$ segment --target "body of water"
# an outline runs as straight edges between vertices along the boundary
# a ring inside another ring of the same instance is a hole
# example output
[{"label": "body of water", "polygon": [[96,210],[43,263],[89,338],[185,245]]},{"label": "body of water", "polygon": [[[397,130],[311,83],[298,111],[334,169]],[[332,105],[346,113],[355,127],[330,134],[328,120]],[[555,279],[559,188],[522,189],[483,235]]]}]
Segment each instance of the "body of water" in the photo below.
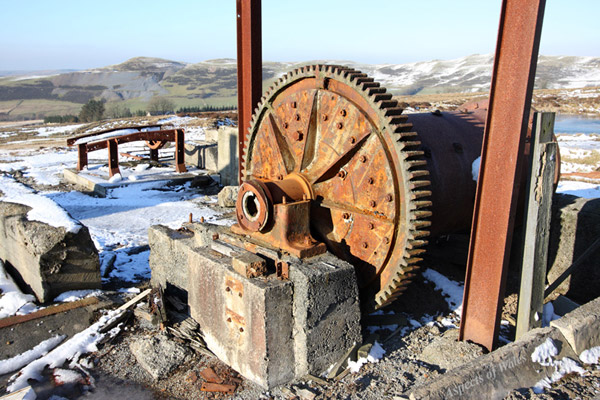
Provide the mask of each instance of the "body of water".
[{"label": "body of water", "polygon": [[600,117],[591,117],[575,115],[556,115],[554,130],[555,133],[566,133],[570,134],[579,133],[584,133],[588,134],[591,133],[600,134]]}]

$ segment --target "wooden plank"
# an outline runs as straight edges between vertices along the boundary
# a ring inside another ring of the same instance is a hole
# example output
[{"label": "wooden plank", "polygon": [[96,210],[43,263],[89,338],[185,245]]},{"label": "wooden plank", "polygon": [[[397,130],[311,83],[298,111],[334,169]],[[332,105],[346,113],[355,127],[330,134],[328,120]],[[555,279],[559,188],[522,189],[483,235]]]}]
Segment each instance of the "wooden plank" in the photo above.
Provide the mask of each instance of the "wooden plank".
[{"label": "wooden plank", "polygon": [[26,386],[28,387],[23,388],[12,393],[7,394],[0,397],[0,400],[22,400],[26,398],[29,399],[35,399],[36,397],[35,391],[33,390],[31,386]]},{"label": "wooden plank", "polygon": [[47,307],[41,310],[29,314],[12,316],[0,320],[0,328],[3,328],[29,321],[64,312],[74,309],[95,304],[99,302],[98,298],[94,297],[89,297],[84,299]]},{"label": "wooden plank", "polygon": [[526,212],[523,259],[517,318],[516,340],[530,330],[541,326],[545,285],[548,259],[547,259],[550,230],[551,209],[557,149],[557,143],[552,142],[555,114],[551,113],[534,113],[534,129],[532,133],[531,158],[531,165],[526,204]]},{"label": "wooden plank", "polygon": [[118,310],[125,310],[130,308],[137,303],[147,296],[151,293],[152,289],[148,288],[129,301],[119,307]]}]

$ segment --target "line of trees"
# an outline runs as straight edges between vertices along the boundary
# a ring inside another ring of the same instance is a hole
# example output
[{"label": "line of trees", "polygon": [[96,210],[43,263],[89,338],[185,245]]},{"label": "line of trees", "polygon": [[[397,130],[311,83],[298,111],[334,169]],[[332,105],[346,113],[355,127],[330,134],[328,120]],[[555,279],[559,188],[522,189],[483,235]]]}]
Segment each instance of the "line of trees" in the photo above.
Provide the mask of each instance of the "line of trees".
[{"label": "line of trees", "polygon": [[237,106],[217,106],[206,105],[199,107],[200,106],[185,107],[179,108],[176,113],[190,113],[203,112],[224,111],[237,110]]},{"label": "line of trees", "polygon": [[[120,118],[138,117],[145,116],[149,113],[152,115],[161,115],[174,112],[175,108],[175,104],[171,100],[161,96],[154,96],[148,103],[148,110],[137,110],[132,113],[131,109],[119,103],[111,103],[107,109],[104,99],[98,100],[92,99],[82,106],[79,115],[59,115],[47,116],[43,119],[45,123],[93,122],[101,120],[106,117],[115,119]],[[237,106],[220,106],[205,105],[199,106],[182,107],[177,110],[177,113],[187,113],[208,112],[236,110]]]}]

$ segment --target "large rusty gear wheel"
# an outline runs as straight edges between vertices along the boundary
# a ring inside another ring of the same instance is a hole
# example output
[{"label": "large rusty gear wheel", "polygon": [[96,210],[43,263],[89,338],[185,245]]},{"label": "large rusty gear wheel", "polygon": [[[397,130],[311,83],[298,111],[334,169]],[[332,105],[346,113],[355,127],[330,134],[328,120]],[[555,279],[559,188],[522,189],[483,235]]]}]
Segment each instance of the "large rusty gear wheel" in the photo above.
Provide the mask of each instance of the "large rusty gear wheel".
[{"label": "large rusty gear wheel", "polygon": [[415,275],[428,234],[430,198],[428,174],[418,138],[392,95],[365,74],[343,66],[313,65],[294,70],[280,78],[263,96],[253,116],[242,156],[242,180],[281,180],[291,173],[302,174],[312,187],[314,194],[311,211],[311,231],[316,239],[324,241],[331,253],[355,265],[363,306],[367,309],[377,309],[389,304],[402,293]]}]

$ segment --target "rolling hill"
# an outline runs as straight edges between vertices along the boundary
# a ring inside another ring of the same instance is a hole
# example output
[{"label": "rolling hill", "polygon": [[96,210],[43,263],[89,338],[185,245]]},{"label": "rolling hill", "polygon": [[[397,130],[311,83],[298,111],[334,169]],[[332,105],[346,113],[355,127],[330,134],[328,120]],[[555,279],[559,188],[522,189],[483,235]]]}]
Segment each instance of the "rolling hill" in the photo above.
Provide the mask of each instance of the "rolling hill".
[{"label": "rolling hill", "polygon": [[[177,107],[210,105],[217,106],[236,105],[237,80],[235,59],[216,59],[193,64],[148,57],[137,57],[120,64],[81,71],[50,71],[45,75],[38,72],[29,74],[23,73],[0,72],[0,120],[31,118],[62,114],[77,114],[82,104],[93,98],[103,98],[110,104],[119,104],[132,110],[145,109],[147,103],[153,96],[163,96],[172,100]],[[265,87],[286,72],[302,65],[318,63],[343,64],[363,71],[376,79],[392,93],[398,95],[422,95],[442,93],[463,93],[486,92],[489,88],[493,59],[493,55],[472,55],[454,60],[437,60],[404,64],[362,64],[349,61],[320,60],[300,63],[263,62],[263,80]],[[559,56],[540,56],[537,69],[536,88],[551,89],[600,86],[600,58]]]}]

